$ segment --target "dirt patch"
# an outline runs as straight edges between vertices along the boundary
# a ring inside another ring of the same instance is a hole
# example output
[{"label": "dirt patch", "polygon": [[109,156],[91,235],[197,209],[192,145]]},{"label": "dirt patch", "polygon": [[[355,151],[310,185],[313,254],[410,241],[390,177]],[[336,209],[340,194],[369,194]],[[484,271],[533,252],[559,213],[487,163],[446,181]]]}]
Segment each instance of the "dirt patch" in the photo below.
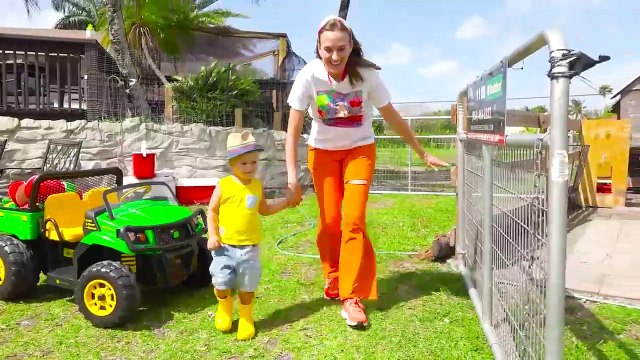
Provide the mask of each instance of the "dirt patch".
[{"label": "dirt patch", "polygon": [[271,338],[266,341],[265,346],[268,350],[273,351],[277,348],[279,341],[280,340],[276,337],[277,338]]},{"label": "dirt patch", "polygon": [[401,284],[397,286],[396,291],[398,297],[402,299],[414,299],[420,297],[422,294],[421,290],[414,286],[411,286],[407,284]]},{"label": "dirt patch", "polygon": [[168,332],[168,330],[164,328],[158,328],[153,330],[154,335],[159,339],[161,339],[165,338]]},{"label": "dirt patch", "polygon": [[372,209],[376,209],[387,208],[391,207],[394,205],[394,201],[390,199],[386,199],[383,198],[379,199],[370,199],[368,203],[368,208]]},{"label": "dirt patch", "polygon": [[6,360],[21,360],[27,358],[27,355],[11,355],[7,357]]},{"label": "dirt patch", "polygon": [[285,354],[281,354],[276,358],[279,360],[293,360],[293,355],[289,353],[283,353]]},{"label": "dirt patch", "polygon": [[280,332],[284,334],[285,333],[289,332],[291,329],[292,325],[290,324],[286,324],[280,327]]},{"label": "dirt patch", "polygon": [[18,325],[22,328],[26,329],[30,329],[35,325],[36,321],[35,319],[31,318],[27,318],[18,322]]},{"label": "dirt patch", "polygon": [[424,263],[414,258],[406,258],[394,260],[389,263],[389,269],[393,272],[408,272],[423,269],[426,267]]},{"label": "dirt patch", "polygon": [[289,279],[293,276],[292,275],[291,271],[287,268],[286,268],[281,272],[280,277],[282,279]]},{"label": "dirt patch", "polygon": [[640,325],[631,324],[629,329],[626,330],[622,335],[622,337],[628,338],[635,341],[640,341]]},{"label": "dirt patch", "polygon": [[301,269],[301,277],[302,281],[306,283],[310,283],[314,282],[318,275],[318,269],[315,267],[311,266],[307,266],[302,268]]}]

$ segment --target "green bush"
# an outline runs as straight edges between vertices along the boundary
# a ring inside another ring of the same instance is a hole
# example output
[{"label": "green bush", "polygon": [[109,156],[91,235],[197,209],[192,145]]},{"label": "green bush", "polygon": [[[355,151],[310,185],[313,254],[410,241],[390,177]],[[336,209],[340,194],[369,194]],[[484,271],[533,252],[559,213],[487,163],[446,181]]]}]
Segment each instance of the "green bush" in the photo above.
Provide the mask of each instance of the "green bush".
[{"label": "green bush", "polygon": [[449,120],[415,120],[413,126],[413,131],[418,135],[441,135],[456,134],[456,126]]},{"label": "green bush", "polygon": [[199,72],[183,78],[176,78],[177,81],[171,84],[173,91],[173,106],[179,118],[187,118],[192,122],[204,123],[211,126],[228,126],[233,123],[234,109],[248,106],[260,98],[260,90],[258,85],[251,75],[245,71],[240,72],[236,67],[222,67],[215,62],[208,67],[202,67]]},{"label": "green bush", "polygon": [[378,136],[384,135],[385,131],[385,124],[383,119],[375,118],[372,120],[374,133],[377,137]]}]

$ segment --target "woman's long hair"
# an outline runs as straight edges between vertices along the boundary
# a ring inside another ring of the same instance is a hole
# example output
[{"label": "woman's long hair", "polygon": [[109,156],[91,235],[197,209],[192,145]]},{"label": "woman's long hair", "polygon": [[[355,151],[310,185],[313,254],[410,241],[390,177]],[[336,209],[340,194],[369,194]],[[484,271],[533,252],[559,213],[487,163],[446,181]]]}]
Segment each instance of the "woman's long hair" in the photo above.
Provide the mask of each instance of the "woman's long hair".
[{"label": "woman's long hair", "polygon": [[322,59],[319,52],[320,36],[324,31],[342,31],[347,32],[350,36],[353,48],[348,58],[345,68],[352,86],[357,82],[361,82],[363,79],[359,69],[361,67],[372,68],[376,70],[382,69],[374,63],[364,58],[362,47],[349,27],[340,19],[331,19],[319,30],[316,48],[315,52],[318,59]]}]

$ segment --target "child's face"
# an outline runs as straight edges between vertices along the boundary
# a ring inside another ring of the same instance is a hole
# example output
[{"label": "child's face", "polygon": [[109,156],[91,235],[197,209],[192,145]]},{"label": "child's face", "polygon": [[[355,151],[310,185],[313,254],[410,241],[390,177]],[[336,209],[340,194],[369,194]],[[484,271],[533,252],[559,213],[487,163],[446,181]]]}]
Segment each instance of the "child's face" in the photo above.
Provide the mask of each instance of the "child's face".
[{"label": "child's face", "polygon": [[251,179],[255,177],[258,166],[259,156],[258,152],[254,151],[254,152],[247,153],[239,156],[235,158],[230,161],[230,165],[235,176],[241,179]]}]

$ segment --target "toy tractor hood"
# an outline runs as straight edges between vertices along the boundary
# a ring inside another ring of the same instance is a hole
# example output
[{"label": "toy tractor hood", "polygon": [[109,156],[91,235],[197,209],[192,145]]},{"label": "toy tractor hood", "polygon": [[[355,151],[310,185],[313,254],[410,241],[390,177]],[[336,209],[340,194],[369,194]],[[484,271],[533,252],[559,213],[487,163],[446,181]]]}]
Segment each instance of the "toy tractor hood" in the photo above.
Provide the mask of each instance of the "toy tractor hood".
[{"label": "toy tractor hood", "polygon": [[161,225],[173,223],[183,220],[193,214],[189,208],[172,204],[162,204],[146,201],[139,201],[126,204],[113,210],[114,219],[113,222],[119,225],[123,226],[127,225],[132,226],[146,226]]}]

